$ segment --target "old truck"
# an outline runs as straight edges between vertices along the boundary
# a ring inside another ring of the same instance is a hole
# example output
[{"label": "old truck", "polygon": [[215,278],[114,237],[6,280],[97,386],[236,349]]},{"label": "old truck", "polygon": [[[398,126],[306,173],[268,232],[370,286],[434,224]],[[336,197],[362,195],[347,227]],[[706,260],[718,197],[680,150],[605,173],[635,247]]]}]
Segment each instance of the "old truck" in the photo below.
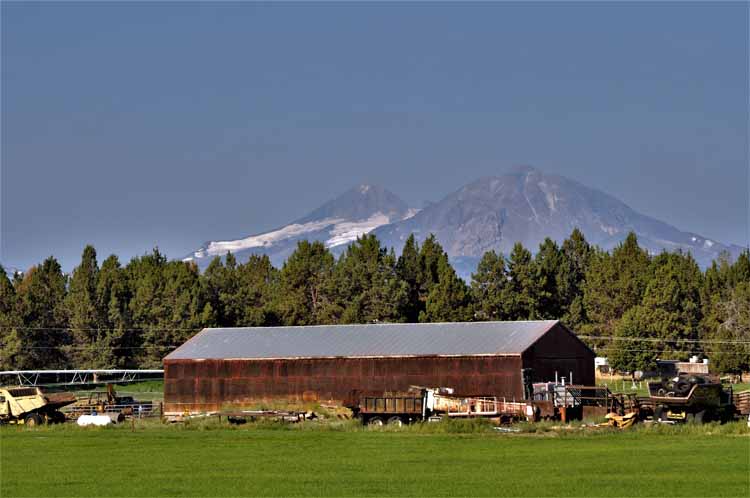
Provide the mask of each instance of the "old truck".
[{"label": "old truck", "polygon": [[651,412],[654,419],[663,422],[688,423],[692,422],[700,424],[711,421],[727,422],[735,416],[735,409],[731,387],[726,389],[718,379],[708,376],[689,374],[680,374],[675,377],[648,383],[649,397],[638,397],[642,413]]},{"label": "old truck", "polygon": [[495,397],[469,397],[455,396],[451,389],[414,387],[406,392],[365,393],[355,392],[346,406],[351,409],[355,417],[359,417],[367,425],[400,425],[417,421],[439,420],[444,417],[453,418],[479,417],[494,418],[504,422],[526,418],[533,415],[533,408],[528,403],[502,400]]},{"label": "old truck", "polygon": [[65,421],[65,417],[60,409],[76,401],[75,395],[68,393],[45,393],[37,387],[0,387],[0,423],[23,424],[30,426],[40,425],[46,423],[56,423]]}]

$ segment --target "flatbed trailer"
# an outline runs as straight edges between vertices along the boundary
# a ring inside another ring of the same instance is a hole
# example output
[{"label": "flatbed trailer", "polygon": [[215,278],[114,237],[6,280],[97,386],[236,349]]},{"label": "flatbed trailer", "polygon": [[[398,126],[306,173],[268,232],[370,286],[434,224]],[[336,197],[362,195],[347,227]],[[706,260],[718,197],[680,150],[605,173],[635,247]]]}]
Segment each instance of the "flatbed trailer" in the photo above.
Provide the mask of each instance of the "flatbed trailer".
[{"label": "flatbed trailer", "polygon": [[496,418],[503,422],[525,419],[534,413],[529,404],[490,397],[469,397],[455,396],[445,390],[434,388],[415,388],[408,392],[380,393],[362,393],[353,397],[353,401],[348,408],[367,425],[400,425],[417,421],[430,420],[438,420],[444,417],[453,418],[469,418],[473,417]]}]

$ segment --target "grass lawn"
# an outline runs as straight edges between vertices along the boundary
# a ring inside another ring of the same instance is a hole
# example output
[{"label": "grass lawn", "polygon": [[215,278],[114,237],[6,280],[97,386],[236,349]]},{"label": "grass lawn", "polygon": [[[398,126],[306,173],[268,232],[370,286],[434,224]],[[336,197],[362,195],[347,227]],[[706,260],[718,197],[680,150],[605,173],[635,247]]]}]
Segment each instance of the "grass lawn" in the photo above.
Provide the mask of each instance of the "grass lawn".
[{"label": "grass lawn", "polygon": [[739,422],[730,427],[642,428],[620,432],[562,434],[549,432],[533,434],[464,433],[430,433],[411,426],[397,431],[350,428],[343,430],[310,430],[299,426],[273,429],[260,426],[222,427],[144,426],[131,433],[130,427],[83,429],[73,426],[31,429],[12,427],[0,428],[0,496],[467,496],[750,496],[750,431]]}]

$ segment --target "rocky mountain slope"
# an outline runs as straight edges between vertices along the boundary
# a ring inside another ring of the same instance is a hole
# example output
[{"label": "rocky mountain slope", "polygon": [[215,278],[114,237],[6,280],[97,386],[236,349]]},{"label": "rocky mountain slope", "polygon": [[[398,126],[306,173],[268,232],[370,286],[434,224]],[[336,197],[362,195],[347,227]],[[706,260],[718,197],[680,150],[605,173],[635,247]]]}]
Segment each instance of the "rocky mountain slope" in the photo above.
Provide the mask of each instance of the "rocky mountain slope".
[{"label": "rocky mountain slope", "polygon": [[185,258],[184,261],[195,261],[203,268],[216,256],[224,256],[230,250],[240,261],[244,261],[251,254],[268,254],[274,265],[280,266],[294,249],[300,240],[321,241],[336,253],[358,237],[371,231],[380,226],[406,219],[416,212],[396,195],[381,187],[369,185],[360,185],[324,204],[307,215],[289,224],[274,230],[239,239],[207,242],[196,251]]},{"label": "rocky mountain slope", "polygon": [[413,233],[420,242],[433,232],[448,253],[462,276],[467,278],[484,252],[492,249],[508,254],[515,243],[520,241],[533,252],[546,236],[562,242],[577,226],[590,242],[609,250],[623,240],[630,231],[635,232],[641,245],[653,253],[678,250],[689,251],[703,267],[725,250],[735,256],[742,250],[740,246],[723,244],[691,232],[686,232],[666,223],[637,212],[613,196],[558,175],[547,174],[535,168],[526,166],[515,168],[503,175],[479,179],[421,210],[410,209],[404,201],[383,188],[367,185],[355,187],[300,219],[276,230],[235,240],[209,242],[185,259],[197,261],[203,267],[215,256],[231,251],[241,260],[251,253],[267,253],[276,265],[281,265],[301,239],[320,240],[337,253],[362,234],[373,232],[386,245],[400,251],[406,238]]},{"label": "rocky mountain slope", "polygon": [[374,233],[387,245],[399,248],[411,232],[421,239],[433,232],[451,257],[467,264],[477,260],[485,251],[493,249],[508,254],[517,240],[534,251],[546,236],[560,242],[568,236],[575,227],[579,228],[590,242],[606,249],[611,249],[623,240],[630,231],[635,232],[641,246],[653,253],[678,250],[689,251],[704,266],[725,250],[736,256],[742,247],[725,245],[694,233],[682,231],[669,224],[639,213],[612,196],[561,176],[548,174],[530,166],[516,167],[505,175],[483,178],[469,184],[420,212],[412,218],[378,228]]}]

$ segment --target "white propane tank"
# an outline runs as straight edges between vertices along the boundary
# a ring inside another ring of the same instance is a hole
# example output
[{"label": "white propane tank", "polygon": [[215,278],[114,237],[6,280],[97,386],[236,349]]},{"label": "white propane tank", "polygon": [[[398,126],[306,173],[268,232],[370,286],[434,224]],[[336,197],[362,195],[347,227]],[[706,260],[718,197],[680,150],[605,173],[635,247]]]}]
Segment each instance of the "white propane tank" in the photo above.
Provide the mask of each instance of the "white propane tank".
[{"label": "white propane tank", "polygon": [[105,426],[113,423],[113,420],[109,416],[105,415],[81,415],[77,420],[77,424],[82,427],[91,426]]}]

